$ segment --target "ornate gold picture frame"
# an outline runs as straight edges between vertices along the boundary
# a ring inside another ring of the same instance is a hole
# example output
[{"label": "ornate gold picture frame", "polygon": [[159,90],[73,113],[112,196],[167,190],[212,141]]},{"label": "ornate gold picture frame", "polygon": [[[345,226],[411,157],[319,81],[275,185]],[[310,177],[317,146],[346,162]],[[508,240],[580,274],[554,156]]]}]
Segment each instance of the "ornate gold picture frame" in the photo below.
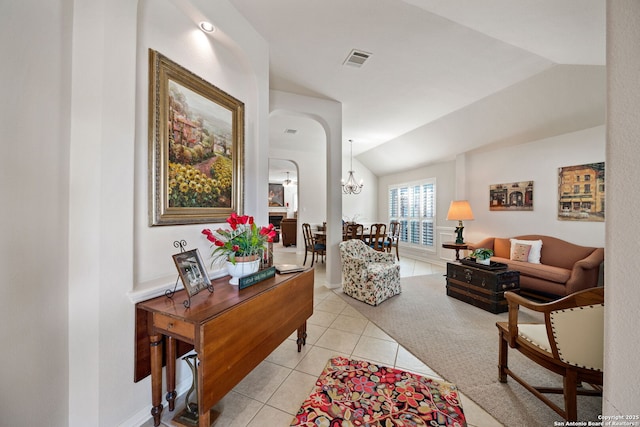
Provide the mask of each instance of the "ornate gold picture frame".
[{"label": "ornate gold picture frame", "polygon": [[149,112],[150,226],[223,222],[232,212],[243,213],[244,162],[244,104],[240,101],[177,64],[158,52],[149,49]]}]

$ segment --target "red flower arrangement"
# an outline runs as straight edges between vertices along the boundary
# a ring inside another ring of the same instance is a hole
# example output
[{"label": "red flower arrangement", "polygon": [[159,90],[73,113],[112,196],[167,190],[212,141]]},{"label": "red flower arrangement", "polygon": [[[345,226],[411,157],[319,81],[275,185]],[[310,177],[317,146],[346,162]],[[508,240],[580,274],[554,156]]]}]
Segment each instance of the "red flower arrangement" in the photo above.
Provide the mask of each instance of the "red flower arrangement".
[{"label": "red flower arrangement", "polygon": [[213,232],[209,229],[203,229],[202,232],[212,244],[212,265],[218,260],[222,259],[227,260],[235,264],[237,257],[251,257],[255,256],[262,257],[265,250],[266,243],[272,242],[276,234],[273,224],[263,227],[258,227],[254,222],[254,217],[246,215],[238,216],[234,211],[226,221],[230,226],[232,230],[219,229]]}]

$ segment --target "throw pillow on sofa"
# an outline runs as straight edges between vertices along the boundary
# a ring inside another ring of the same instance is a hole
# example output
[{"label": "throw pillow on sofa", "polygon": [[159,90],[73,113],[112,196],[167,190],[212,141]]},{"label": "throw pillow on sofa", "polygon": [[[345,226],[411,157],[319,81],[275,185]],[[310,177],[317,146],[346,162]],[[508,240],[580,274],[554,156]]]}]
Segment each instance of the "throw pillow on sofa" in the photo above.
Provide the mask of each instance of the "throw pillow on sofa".
[{"label": "throw pillow on sofa", "polygon": [[510,255],[510,260],[515,260],[514,256],[515,256],[516,245],[526,245],[531,246],[526,261],[530,263],[540,264],[541,251],[542,245],[542,240],[532,240],[534,241],[524,240],[510,239],[511,244]]},{"label": "throw pillow on sofa", "polygon": [[511,258],[512,260],[519,261],[528,262],[528,257],[531,249],[531,245],[529,245],[517,243],[514,246],[513,256]]}]

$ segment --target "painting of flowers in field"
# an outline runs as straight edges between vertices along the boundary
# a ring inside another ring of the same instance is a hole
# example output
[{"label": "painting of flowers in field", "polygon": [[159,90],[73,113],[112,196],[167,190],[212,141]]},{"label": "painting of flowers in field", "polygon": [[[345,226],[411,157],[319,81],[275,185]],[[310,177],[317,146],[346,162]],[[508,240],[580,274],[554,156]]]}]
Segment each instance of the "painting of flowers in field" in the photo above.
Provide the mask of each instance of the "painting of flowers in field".
[{"label": "painting of flowers in field", "polygon": [[233,212],[242,213],[243,208],[244,156],[244,104],[240,101],[157,52],[150,49],[150,90],[149,94],[150,146],[150,225],[190,224],[223,221]]},{"label": "painting of flowers in field", "polygon": [[169,174],[168,201],[170,207],[231,207],[232,180],[233,176],[232,157],[232,113],[228,110],[169,79],[168,135],[169,139]]}]

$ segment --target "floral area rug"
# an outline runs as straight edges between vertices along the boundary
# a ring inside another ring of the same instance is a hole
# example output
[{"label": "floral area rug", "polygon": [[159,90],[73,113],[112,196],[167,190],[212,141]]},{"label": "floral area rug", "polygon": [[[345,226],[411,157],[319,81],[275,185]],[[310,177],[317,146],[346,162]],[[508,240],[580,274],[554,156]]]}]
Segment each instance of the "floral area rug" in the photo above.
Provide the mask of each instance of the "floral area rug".
[{"label": "floral area rug", "polygon": [[457,389],[455,385],[397,369],[378,365],[369,362],[337,357],[331,359],[319,377],[311,394],[303,403],[290,426],[325,427],[349,427],[353,426],[380,427],[442,426],[465,427],[466,423]]}]

